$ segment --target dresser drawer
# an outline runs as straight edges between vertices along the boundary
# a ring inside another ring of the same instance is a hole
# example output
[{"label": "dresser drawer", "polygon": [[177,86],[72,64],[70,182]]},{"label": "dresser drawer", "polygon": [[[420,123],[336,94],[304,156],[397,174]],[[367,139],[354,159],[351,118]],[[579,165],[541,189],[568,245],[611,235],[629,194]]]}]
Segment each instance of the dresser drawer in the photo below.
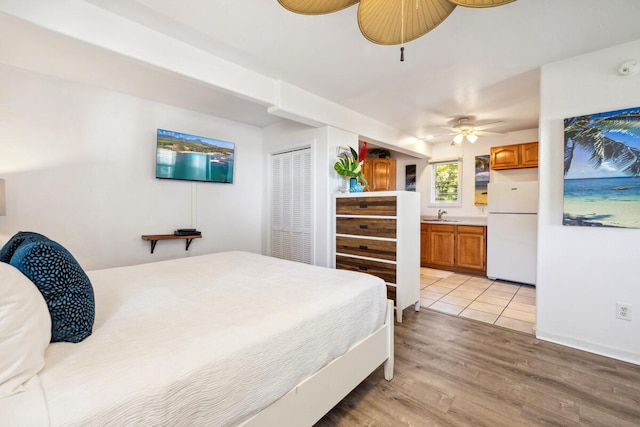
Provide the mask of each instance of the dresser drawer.
[{"label": "dresser drawer", "polygon": [[396,216],[397,212],[397,197],[392,196],[390,197],[367,197],[337,198],[336,201],[336,214],[341,215],[364,215],[387,216]]},{"label": "dresser drawer", "polygon": [[389,238],[396,238],[396,219],[355,218],[350,218],[340,217],[336,219],[336,234],[343,234],[369,236]]},{"label": "dresser drawer", "polygon": [[387,299],[393,300],[395,303],[397,299],[396,295],[397,291],[397,290],[396,286],[388,285],[387,283]]},{"label": "dresser drawer", "polygon": [[342,236],[336,236],[336,252],[341,253],[395,261],[396,259],[396,241],[386,241],[367,239],[346,237]]},{"label": "dresser drawer", "polygon": [[336,258],[336,268],[340,269],[356,271],[367,273],[380,277],[386,282],[392,283],[396,283],[396,265],[387,263],[337,255]]}]

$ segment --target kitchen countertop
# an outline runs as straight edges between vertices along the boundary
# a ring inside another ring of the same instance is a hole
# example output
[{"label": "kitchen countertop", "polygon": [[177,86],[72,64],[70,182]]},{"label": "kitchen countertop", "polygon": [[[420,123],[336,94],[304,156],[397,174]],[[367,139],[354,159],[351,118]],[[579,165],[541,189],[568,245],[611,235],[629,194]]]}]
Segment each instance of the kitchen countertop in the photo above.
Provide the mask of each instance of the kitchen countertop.
[{"label": "kitchen countertop", "polygon": [[483,216],[469,217],[457,217],[453,216],[443,215],[443,219],[439,221],[437,217],[431,216],[421,216],[421,223],[439,224],[450,225],[466,225],[483,226],[487,226],[487,217]]}]

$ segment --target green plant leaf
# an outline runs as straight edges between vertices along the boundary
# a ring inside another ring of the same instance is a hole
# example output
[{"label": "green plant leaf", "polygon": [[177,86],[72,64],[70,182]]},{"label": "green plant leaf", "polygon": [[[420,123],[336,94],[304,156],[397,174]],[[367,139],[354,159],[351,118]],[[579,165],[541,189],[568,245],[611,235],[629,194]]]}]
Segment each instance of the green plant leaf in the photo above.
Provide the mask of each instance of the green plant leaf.
[{"label": "green plant leaf", "polygon": [[352,155],[353,158],[357,163],[358,159],[358,154],[354,148],[350,147],[350,148]]}]

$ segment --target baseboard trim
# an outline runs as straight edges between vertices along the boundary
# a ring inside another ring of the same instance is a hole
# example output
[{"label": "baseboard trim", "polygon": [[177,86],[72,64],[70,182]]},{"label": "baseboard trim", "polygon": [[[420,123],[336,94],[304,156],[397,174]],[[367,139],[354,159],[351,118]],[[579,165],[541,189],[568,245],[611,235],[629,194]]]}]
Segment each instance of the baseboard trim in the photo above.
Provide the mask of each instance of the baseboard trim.
[{"label": "baseboard trim", "polygon": [[535,335],[538,339],[569,347],[588,352],[611,358],[638,365],[640,365],[640,354],[619,349],[584,341],[547,332],[537,327],[535,331]]}]

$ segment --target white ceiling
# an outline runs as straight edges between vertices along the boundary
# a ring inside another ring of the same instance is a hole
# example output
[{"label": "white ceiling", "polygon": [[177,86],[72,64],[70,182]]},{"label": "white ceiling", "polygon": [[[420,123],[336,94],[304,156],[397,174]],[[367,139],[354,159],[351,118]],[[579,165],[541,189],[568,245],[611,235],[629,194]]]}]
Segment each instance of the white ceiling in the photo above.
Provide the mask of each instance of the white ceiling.
[{"label": "white ceiling", "polygon": [[[405,62],[399,62],[399,47],[374,45],[360,34],[356,18],[357,6],[332,14],[316,16],[297,15],[287,11],[275,0],[84,0],[100,7],[189,43],[272,78],[285,81],[352,109],[418,138],[447,132],[440,128],[459,116],[474,116],[479,123],[500,121],[504,123],[490,130],[509,132],[537,127],[539,104],[539,69],[541,65],[640,38],[640,0],[518,0],[508,5],[485,9],[457,8],[448,19],[430,33],[405,45]],[[243,101],[237,100],[234,112],[221,115],[261,126],[277,121],[258,105],[245,110],[252,115],[243,118]],[[194,109],[209,112],[217,110],[201,96],[194,96]],[[175,90],[177,105],[188,107],[184,98]],[[619,60],[640,59],[640,52],[629,52],[629,57]],[[230,107],[228,95],[220,96],[221,101]],[[609,64],[612,73],[616,72],[617,64]],[[207,93],[203,87],[193,93]],[[443,136],[433,142],[450,140]]]}]

